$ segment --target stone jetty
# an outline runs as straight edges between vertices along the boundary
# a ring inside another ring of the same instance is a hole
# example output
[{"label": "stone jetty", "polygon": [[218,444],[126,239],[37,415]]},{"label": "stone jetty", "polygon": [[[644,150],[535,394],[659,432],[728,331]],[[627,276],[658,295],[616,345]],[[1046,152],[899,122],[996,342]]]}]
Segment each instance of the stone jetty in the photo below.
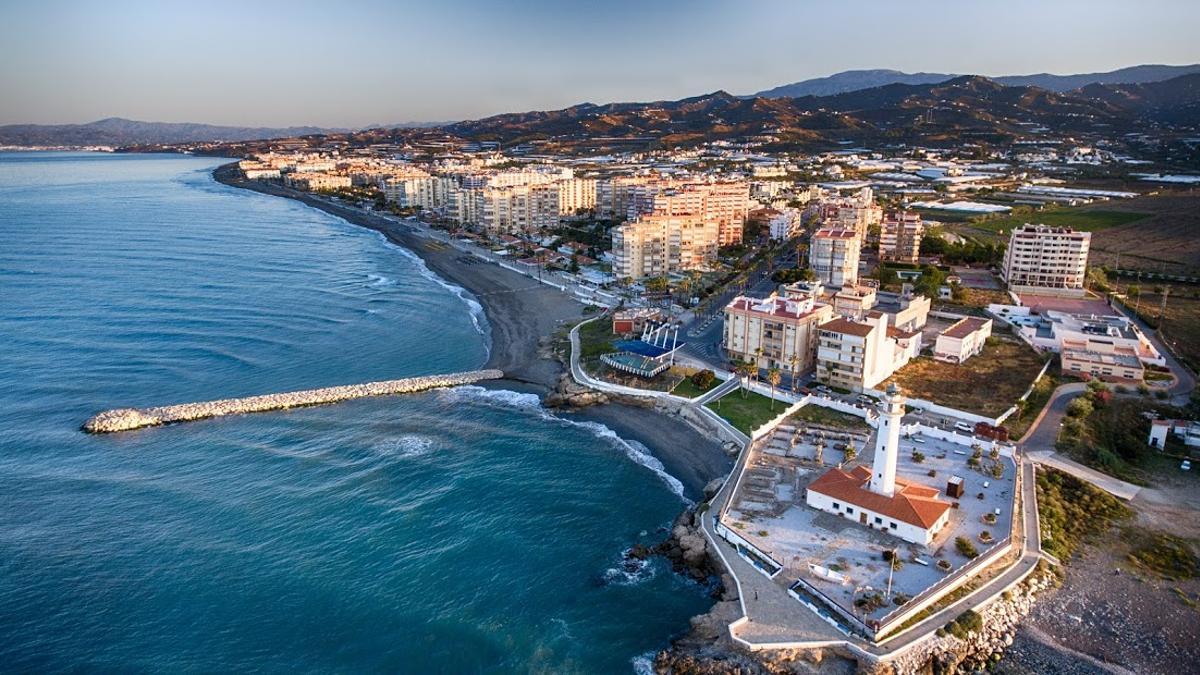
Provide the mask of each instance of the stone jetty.
[{"label": "stone jetty", "polygon": [[449,387],[503,378],[503,372],[494,368],[448,374],[434,375],[246,397],[148,408],[126,408],[109,410],[96,415],[83,424],[83,430],[90,433],[109,433],[179,422],[197,420],[227,415],[261,412],[324,404],[359,398],[417,392],[435,388]]}]

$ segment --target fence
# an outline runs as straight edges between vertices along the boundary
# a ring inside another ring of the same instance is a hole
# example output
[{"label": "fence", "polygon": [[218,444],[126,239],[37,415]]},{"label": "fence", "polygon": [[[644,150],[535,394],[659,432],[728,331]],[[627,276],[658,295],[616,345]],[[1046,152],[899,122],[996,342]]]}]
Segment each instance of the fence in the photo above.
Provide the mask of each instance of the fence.
[{"label": "fence", "polygon": [[[789,595],[805,605],[835,627],[844,632],[855,632],[869,639],[874,639],[876,631],[832,600],[814,586],[803,579],[797,578],[788,591]],[[804,599],[796,589],[799,588],[825,606],[825,609],[832,612],[847,623],[848,627],[840,625],[833,617],[827,616],[827,612]]]},{"label": "fence", "polygon": [[752,544],[747,540],[731,530],[722,523],[718,514],[713,514],[714,531],[733,546],[740,556],[766,576],[773,579],[783,568],[783,564],[778,562]]},{"label": "fence", "polygon": [[1012,549],[1012,539],[1011,535],[996,543],[985,552],[958,569],[949,573],[947,577],[913,597],[910,601],[885,616],[878,622],[876,636],[886,634],[888,629],[898,626],[978,574]]}]

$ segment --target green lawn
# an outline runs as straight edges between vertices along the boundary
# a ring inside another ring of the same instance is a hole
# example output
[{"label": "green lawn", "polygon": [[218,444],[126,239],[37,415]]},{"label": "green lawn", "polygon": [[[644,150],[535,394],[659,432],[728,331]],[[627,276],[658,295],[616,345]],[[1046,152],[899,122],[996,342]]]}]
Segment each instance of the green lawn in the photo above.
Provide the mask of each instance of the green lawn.
[{"label": "green lawn", "polygon": [[706,406],[728,421],[736,428],[748,435],[753,431],[783,412],[789,404],[784,401],[776,401],[755,392],[745,392],[741,390],[736,390],[715,401],[709,402]]},{"label": "green lawn", "polygon": [[791,416],[792,419],[838,428],[850,429],[863,428],[870,428],[862,418],[850,414],[811,404],[801,408]]},{"label": "green lawn", "polygon": [[1026,223],[1039,223],[1052,226],[1069,227],[1077,230],[1090,232],[1127,224],[1148,218],[1151,214],[1134,212],[1103,210],[1088,210],[1069,208],[1048,208],[1042,211],[1034,211],[999,217],[984,218],[971,221],[970,225],[976,228],[997,233],[1008,233],[1013,227]]},{"label": "green lawn", "polygon": [[691,381],[690,377],[685,377],[671,392],[676,395],[687,398],[695,398],[715,388],[724,382],[722,380],[714,378],[713,382],[707,387],[702,389],[698,387]]}]

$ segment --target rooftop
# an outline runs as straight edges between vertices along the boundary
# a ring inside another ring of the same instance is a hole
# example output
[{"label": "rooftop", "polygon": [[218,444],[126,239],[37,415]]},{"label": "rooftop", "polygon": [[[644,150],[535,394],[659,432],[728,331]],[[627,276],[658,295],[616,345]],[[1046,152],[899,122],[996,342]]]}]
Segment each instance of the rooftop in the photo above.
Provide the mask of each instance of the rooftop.
[{"label": "rooftop", "polygon": [[829,470],[810,484],[807,489],[909,524],[927,529],[935,524],[950,507],[950,503],[938,498],[939,490],[897,478],[895,492],[891,497],[868,490],[867,486],[871,477],[871,471],[863,466],[857,466],[848,472],[835,467]]},{"label": "rooftop", "polygon": [[977,317],[966,317],[956,322],[942,333],[943,336],[960,339],[966,337],[991,323],[991,320]]}]

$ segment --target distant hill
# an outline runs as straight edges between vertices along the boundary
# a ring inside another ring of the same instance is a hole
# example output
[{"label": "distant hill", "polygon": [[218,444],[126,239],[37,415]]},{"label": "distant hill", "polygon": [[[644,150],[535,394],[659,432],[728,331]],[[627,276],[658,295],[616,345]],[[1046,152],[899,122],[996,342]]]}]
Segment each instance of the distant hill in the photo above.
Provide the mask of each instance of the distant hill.
[{"label": "distant hill", "polygon": [[277,128],[221,126],[193,123],[167,123],[138,121],[119,118],[107,118],[90,123],[54,125],[22,124],[0,126],[0,145],[34,146],[120,146],[168,144],[194,142],[242,141],[260,139],[278,138],[346,131],[342,129],[328,129],[316,127],[295,127]]},{"label": "distant hill", "polygon": [[[933,73],[906,73],[892,69],[846,71],[825,77],[806,80],[758,92],[754,96],[771,98],[833,95],[893,84],[921,85],[941,83],[960,76],[955,74]],[[1200,73],[1200,64],[1179,66],[1161,65],[1140,65],[1107,72],[1069,75],[1041,74],[996,77],[990,79],[1008,86],[1033,86],[1060,93],[1075,90],[1093,83],[1106,84],[1137,84],[1163,81],[1188,74]]]},{"label": "distant hill", "polygon": [[791,98],[805,96],[827,96],[894,84],[904,84],[915,85],[940,83],[955,78],[955,74],[927,73],[906,73],[896,70],[875,69],[845,71],[829,76],[801,81],[758,92],[754,96],[769,98]]},{"label": "distant hill", "polygon": [[960,143],[969,138],[978,142],[1002,142],[1028,136],[1031,127],[1046,127],[1060,133],[1129,131],[1148,121],[1182,124],[1200,124],[1200,73],[1160,82],[1129,85],[1096,84],[1068,92],[1057,92],[1033,86],[1009,86],[981,76],[961,76],[930,84],[892,84],[833,95],[790,98],[738,97],[723,91],[675,101],[641,103],[581,104],[560,110],[513,113],[447,125],[437,131],[464,139],[515,144],[538,141],[553,147],[580,147],[621,139],[659,146],[685,146],[713,140],[770,137],[775,144],[813,148],[833,146],[843,142],[903,142]]}]

